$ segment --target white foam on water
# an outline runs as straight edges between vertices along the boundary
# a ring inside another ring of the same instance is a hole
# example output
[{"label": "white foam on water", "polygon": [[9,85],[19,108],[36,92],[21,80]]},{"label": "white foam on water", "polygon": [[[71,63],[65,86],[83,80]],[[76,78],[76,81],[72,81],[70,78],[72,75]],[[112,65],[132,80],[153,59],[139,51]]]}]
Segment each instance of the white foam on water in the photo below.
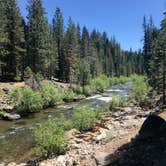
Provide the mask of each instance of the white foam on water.
[{"label": "white foam on water", "polygon": [[111,101],[112,99],[112,97],[101,97],[96,99],[99,99],[97,100],[105,101],[107,103]]},{"label": "white foam on water", "polygon": [[97,99],[101,97],[101,95],[94,95],[96,96],[92,96],[85,99],[91,100],[89,99]]}]

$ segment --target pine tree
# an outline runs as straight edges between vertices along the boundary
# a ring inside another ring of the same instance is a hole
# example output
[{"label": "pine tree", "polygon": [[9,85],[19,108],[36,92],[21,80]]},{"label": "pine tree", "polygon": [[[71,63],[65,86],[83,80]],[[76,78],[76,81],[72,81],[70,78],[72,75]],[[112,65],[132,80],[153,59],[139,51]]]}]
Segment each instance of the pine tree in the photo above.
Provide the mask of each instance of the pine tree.
[{"label": "pine tree", "polygon": [[166,35],[166,12],[164,18],[161,23],[161,28],[158,36],[153,42],[152,57],[151,57],[149,65],[150,65],[150,70],[149,68],[151,75],[149,76],[150,80],[150,83],[153,87],[158,93],[162,93],[163,95],[163,105],[166,105],[166,70]]},{"label": "pine tree", "polygon": [[83,57],[84,58],[89,56],[89,33],[86,27],[84,26],[82,31],[81,46],[81,57]]},{"label": "pine tree", "polygon": [[42,5],[42,1],[40,0],[28,0],[29,4],[27,8],[28,10],[28,21],[27,26],[28,24],[28,29],[27,54],[28,54],[27,57],[28,65],[32,70],[34,73],[38,73],[39,72],[44,76],[49,76],[48,72],[49,60],[50,55],[51,57],[52,52],[52,48],[50,38],[50,32],[46,17],[45,16],[45,10]]},{"label": "pine tree", "polygon": [[56,8],[55,14],[52,23],[53,21],[53,41],[55,42],[56,50],[57,48],[58,59],[58,63],[57,76],[59,80],[63,80],[64,76],[64,60],[65,62],[64,58],[63,47],[64,42],[63,44],[64,34],[64,22],[63,15],[60,9],[61,8]]},{"label": "pine tree", "polygon": [[76,29],[75,25],[71,18],[69,18],[69,21],[67,29],[65,36],[64,43],[64,51],[65,67],[64,65],[65,73],[65,81],[70,82],[71,85],[74,81],[75,83],[75,76],[74,78],[75,72],[75,67],[78,56],[78,43]]},{"label": "pine tree", "polygon": [[5,7],[5,2],[1,0],[0,3],[0,78],[2,75],[2,66],[6,65],[5,64],[3,61],[3,59],[5,55],[7,52],[7,50],[5,48],[7,44],[7,34],[5,30],[6,22],[7,22],[6,13],[5,15],[6,11]]},{"label": "pine tree", "polygon": [[21,57],[23,53],[24,55],[25,50],[22,46],[24,42],[24,33],[22,25],[22,19],[16,0],[12,0],[8,1],[4,1],[5,12],[6,18],[5,31],[7,34],[7,41],[6,46],[7,54],[4,56],[3,61],[5,64],[6,65],[2,67],[2,79],[7,80],[20,80],[21,72]]}]

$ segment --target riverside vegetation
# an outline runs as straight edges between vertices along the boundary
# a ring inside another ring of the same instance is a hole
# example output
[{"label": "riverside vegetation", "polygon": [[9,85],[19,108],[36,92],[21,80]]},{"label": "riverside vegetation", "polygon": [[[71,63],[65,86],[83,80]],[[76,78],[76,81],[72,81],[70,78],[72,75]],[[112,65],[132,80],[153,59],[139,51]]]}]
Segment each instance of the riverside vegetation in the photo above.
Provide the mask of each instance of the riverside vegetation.
[{"label": "riverside vegetation", "polygon": [[[44,123],[34,128],[34,132],[35,136],[37,153],[42,153],[42,156],[52,157],[56,155],[63,154],[67,151],[70,146],[67,138],[66,133],[69,129],[75,128],[81,132],[84,132],[92,129],[95,125],[109,110],[113,110],[115,106],[116,107],[123,107],[127,106],[129,101],[127,101],[125,97],[118,96],[114,96],[112,101],[102,110],[95,110],[87,108],[81,108],[76,112],[73,113],[71,119],[67,120],[65,117],[61,117],[53,119],[49,119]],[[10,99],[12,100],[15,106],[14,109],[15,112],[20,114],[23,116],[40,111],[44,108],[50,107],[54,107],[64,102],[63,99],[66,98],[80,97],[80,95],[88,95],[82,92],[83,87],[80,86],[81,92],[77,90],[78,86],[75,86],[69,90],[59,87],[52,82],[48,81],[41,81],[42,91],[36,91],[27,86],[20,88],[13,89],[9,94]],[[141,76],[135,75],[130,76],[132,77],[124,77],[122,76],[118,78],[114,77],[107,77],[102,75],[97,78],[91,80],[87,86],[91,88],[88,96],[97,93],[101,93],[108,88],[114,85],[121,84],[128,82],[133,82],[131,100],[134,104],[139,104],[139,102],[144,100],[147,96],[149,88],[146,78]],[[141,94],[139,91],[141,87],[145,87]],[[139,94],[139,98],[135,98],[134,96],[138,96]],[[3,115],[6,112],[1,111]],[[137,86],[134,85],[137,84]]]},{"label": "riverside vegetation", "polygon": [[14,108],[13,110],[17,113],[23,115],[28,115],[26,114],[37,112],[44,108],[53,107],[63,103],[66,99],[81,98],[85,96],[89,96],[97,93],[101,93],[105,90],[114,85],[115,85],[131,81],[132,77],[131,78],[127,77],[122,77],[122,76],[118,78],[114,77],[107,77],[103,75],[102,75],[98,77],[90,80],[89,84],[85,86],[85,90],[83,93],[83,87],[78,86],[78,85],[72,88],[66,89],[64,89],[55,85],[55,84],[50,81],[43,81],[42,84],[42,90],[40,91],[36,91],[27,86],[20,88],[12,89],[8,96],[13,103],[14,104]]},{"label": "riverside vegetation", "polygon": [[[123,97],[114,96],[113,100],[109,103],[109,107],[105,107],[103,110],[84,108],[80,108],[80,110],[76,112],[73,113],[71,120],[68,120],[63,117],[57,119],[57,118],[52,119],[52,118],[45,122],[45,123],[35,127],[34,130],[36,141],[36,148],[41,152],[43,156],[52,157],[57,155],[64,154],[68,149],[70,147],[66,133],[69,129],[75,128],[81,132],[84,132],[92,129],[98,121],[99,121],[106,115],[108,111],[112,110],[116,107],[124,107],[128,105],[128,102],[133,102],[133,104],[141,104],[139,103],[149,96],[147,96],[150,89],[148,84],[146,82],[146,78],[141,76],[137,76],[135,75],[130,78],[130,80],[134,82],[133,83],[132,90],[133,90],[130,101],[125,101],[127,100]],[[139,93],[139,98],[133,96],[137,96],[138,90],[142,87],[144,87],[142,93]],[[123,81],[121,77],[120,80],[114,78],[113,80],[116,80],[116,84],[120,82],[124,83],[124,80]],[[128,79],[124,78],[129,81]]]}]

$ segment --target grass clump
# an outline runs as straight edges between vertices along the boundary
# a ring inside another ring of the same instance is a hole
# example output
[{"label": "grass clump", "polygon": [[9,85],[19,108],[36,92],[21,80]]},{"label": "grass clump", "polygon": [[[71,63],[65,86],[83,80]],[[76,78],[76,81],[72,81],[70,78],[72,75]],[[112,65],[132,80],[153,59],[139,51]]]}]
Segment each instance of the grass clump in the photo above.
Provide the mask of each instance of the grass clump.
[{"label": "grass clump", "polygon": [[62,118],[56,118],[52,119],[52,118],[47,121],[48,122],[43,123],[38,126],[34,127],[33,130],[35,135],[36,149],[38,153],[40,152],[43,156],[50,157],[52,157],[58,155],[65,154],[66,151],[68,147],[68,139],[65,132],[66,132],[67,129],[71,128],[71,123],[68,121],[66,121]]},{"label": "grass clump", "polygon": [[41,95],[37,92],[33,91],[30,87],[25,87],[21,88],[17,88],[11,91],[9,95],[11,99],[15,105],[15,108],[16,112],[22,114],[20,115],[25,115],[29,113],[36,112],[42,109],[43,107],[43,101]]},{"label": "grass clump", "polygon": [[127,101],[125,96],[113,96],[112,100],[110,102],[110,110],[111,110],[116,107],[126,107],[127,105]]},{"label": "grass clump", "polygon": [[72,119],[73,120],[73,124],[74,128],[78,129],[80,131],[86,131],[92,129],[98,120],[101,119],[101,115],[100,111],[96,109],[96,110],[91,109],[87,108],[82,108],[80,111],[76,112],[74,112]]},{"label": "grass clump", "polygon": [[43,86],[43,93],[44,107],[49,107],[54,106],[60,103],[62,103],[62,94],[61,90],[52,83],[44,83]]}]

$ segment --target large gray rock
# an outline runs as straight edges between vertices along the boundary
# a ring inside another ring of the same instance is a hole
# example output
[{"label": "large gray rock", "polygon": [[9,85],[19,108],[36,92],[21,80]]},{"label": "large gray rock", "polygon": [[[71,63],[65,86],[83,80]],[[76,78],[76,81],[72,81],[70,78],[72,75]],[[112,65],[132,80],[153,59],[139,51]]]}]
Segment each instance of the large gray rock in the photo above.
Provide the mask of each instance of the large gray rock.
[{"label": "large gray rock", "polygon": [[149,115],[147,119],[144,122],[139,132],[139,137],[142,138],[147,139],[145,138],[150,138],[164,136],[166,132],[166,121],[162,118],[156,115]]},{"label": "large gray rock", "polygon": [[16,120],[20,119],[22,117],[18,114],[13,114],[7,113],[5,114],[1,117],[5,120],[13,121]]}]

